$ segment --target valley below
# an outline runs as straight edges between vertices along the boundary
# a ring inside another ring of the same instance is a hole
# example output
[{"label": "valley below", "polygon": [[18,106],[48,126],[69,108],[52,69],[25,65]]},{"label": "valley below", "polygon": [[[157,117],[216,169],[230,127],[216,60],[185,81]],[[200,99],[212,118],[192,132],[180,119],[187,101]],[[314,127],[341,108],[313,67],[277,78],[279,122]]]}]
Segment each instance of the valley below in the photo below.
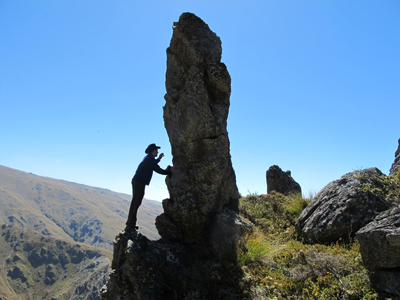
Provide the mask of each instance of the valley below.
[{"label": "valley below", "polygon": [[[118,193],[105,189],[35,175],[6,167],[0,165],[0,226],[1,230],[0,245],[0,300],[13,299],[100,299],[100,290],[107,280],[113,248],[113,240],[118,233],[124,229],[131,199],[130,195]],[[155,240],[159,238],[154,222],[157,215],[161,214],[162,207],[160,202],[144,199],[138,215],[139,231],[150,239]]]}]

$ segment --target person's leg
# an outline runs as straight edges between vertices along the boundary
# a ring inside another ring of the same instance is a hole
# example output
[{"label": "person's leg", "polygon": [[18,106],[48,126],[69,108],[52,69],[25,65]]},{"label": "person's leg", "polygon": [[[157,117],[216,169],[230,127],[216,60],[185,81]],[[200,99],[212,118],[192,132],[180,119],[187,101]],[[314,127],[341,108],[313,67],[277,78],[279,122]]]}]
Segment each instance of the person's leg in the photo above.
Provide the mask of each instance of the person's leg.
[{"label": "person's leg", "polygon": [[132,180],[132,199],[129,212],[128,219],[126,223],[126,225],[127,225],[133,229],[135,229],[137,218],[137,213],[138,209],[142,202],[142,200],[144,196],[145,185],[141,183],[134,180]]}]

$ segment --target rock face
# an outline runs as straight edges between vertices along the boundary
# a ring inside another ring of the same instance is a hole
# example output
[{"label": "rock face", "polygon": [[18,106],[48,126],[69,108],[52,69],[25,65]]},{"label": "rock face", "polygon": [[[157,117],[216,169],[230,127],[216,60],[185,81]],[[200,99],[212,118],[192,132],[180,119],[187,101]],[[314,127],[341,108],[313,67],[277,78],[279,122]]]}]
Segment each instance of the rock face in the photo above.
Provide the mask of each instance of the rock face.
[{"label": "rock face", "polygon": [[395,176],[396,176],[398,171],[400,168],[400,138],[398,141],[399,145],[397,151],[395,153],[395,160],[391,167],[390,172],[389,174]]},{"label": "rock face", "polygon": [[366,268],[372,271],[385,269],[400,268],[400,208],[396,208],[382,212],[375,217],[374,220],[365,226],[356,233],[356,236],[360,243],[360,249],[362,256],[363,262]]},{"label": "rock face", "polygon": [[375,271],[371,273],[370,278],[371,284],[378,290],[380,290],[393,295],[396,297],[390,298],[385,298],[387,299],[391,299],[395,300],[398,299],[400,288],[400,271],[393,270],[383,270],[381,271]]},{"label": "rock face", "polygon": [[290,170],[283,172],[281,168],[277,165],[273,165],[268,169],[266,173],[267,189],[268,194],[273,191],[278,192],[287,196],[290,194],[302,194],[301,188],[299,184],[292,178]]},{"label": "rock face", "polygon": [[335,242],[341,238],[345,240],[352,236],[362,227],[369,223],[378,213],[389,209],[391,205],[385,200],[384,195],[369,192],[363,190],[363,185],[368,184],[372,186],[377,183],[372,178],[382,176],[382,172],[376,168],[370,168],[361,171],[357,171],[344,175],[340,179],[330,183],[320,191],[303,211],[296,222],[296,229],[298,234],[302,236],[304,240],[316,243],[328,243]]},{"label": "rock face", "polygon": [[131,235],[119,234],[114,242],[114,256],[112,264],[112,270],[108,283],[102,290],[102,299],[109,300],[119,299],[130,300],[144,299],[148,300],[169,299],[243,299],[239,285],[242,274],[240,268],[232,263],[232,258],[236,256],[236,252],[226,253],[225,260],[229,265],[229,267],[219,260],[200,257],[186,246],[180,243],[174,243],[163,241],[151,241],[139,233],[134,233]]},{"label": "rock face", "polygon": [[194,245],[203,245],[207,236],[206,233],[215,215],[225,207],[237,209],[239,195],[236,184],[236,178],[231,162],[228,134],[226,129],[228,113],[230,103],[231,81],[230,76],[225,65],[220,62],[222,50],[220,38],[198,17],[190,13],[184,13],[173,27],[173,34],[167,56],[166,90],[164,112],[164,121],[172,148],[173,162],[175,169],[172,177],[167,179],[167,184],[170,195],[170,199],[163,200],[164,213],[156,219],[156,226],[163,239]]},{"label": "rock face", "polygon": [[370,271],[374,271],[370,278],[373,285],[378,289],[398,296],[400,285],[400,207],[392,209],[382,212],[375,217],[373,221],[368,224],[357,232],[356,236],[360,243],[360,249],[364,266]]}]

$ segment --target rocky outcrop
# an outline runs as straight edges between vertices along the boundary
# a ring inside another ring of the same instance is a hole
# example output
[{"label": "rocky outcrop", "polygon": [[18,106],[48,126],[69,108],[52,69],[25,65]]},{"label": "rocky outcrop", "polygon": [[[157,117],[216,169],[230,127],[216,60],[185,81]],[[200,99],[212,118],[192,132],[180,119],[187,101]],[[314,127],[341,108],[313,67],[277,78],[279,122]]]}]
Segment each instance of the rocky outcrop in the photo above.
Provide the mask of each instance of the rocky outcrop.
[{"label": "rocky outcrop", "polygon": [[119,234],[114,242],[114,254],[110,278],[102,293],[103,299],[231,299],[243,299],[239,282],[242,275],[241,270],[236,264],[237,256],[237,245],[244,232],[250,232],[252,228],[237,215],[239,194],[229,152],[229,141],[226,126],[229,107],[230,85],[230,77],[224,64],[220,63],[221,55],[221,41],[202,20],[190,13],[184,13],[173,27],[173,35],[170,46],[167,50],[166,101],[164,108],[164,122],[171,143],[174,167],[172,177],[167,177],[166,181],[171,197],[163,201],[164,213],[156,218],[156,226],[162,238],[157,241],[151,241],[138,232]]},{"label": "rocky outcrop", "polygon": [[395,158],[394,162],[391,167],[390,172],[389,174],[395,176],[396,176],[398,171],[400,168],[400,138],[398,141],[399,145],[397,151],[395,153]]},{"label": "rocky outcrop", "polygon": [[139,233],[133,233],[132,235],[122,234],[118,235],[114,244],[114,257],[109,281],[102,291],[102,298],[106,300],[122,299],[127,300],[190,299],[243,299],[239,286],[239,281],[242,275],[240,268],[234,265],[228,260],[237,254],[235,253],[227,254],[225,264],[219,261],[199,256],[183,244],[159,241],[151,241]]},{"label": "rocky outcrop", "polygon": [[303,211],[296,222],[296,229],[299,235],[306,241],[317,243],[328,243],[335,242],[341,238],[347,240],[351,237],[361,228],[370,222],[377,214],[390,208],[391,204],[385,200],[385,195],[380,193],[372,193],[365,189],[367,187],[374,187],[379,181],[373,179],[384,175],[378,168],[370,168],[361,171],[357,171],[344,175],[340,179],[330,183],[320,191]]},{"label": "rocky outcrop", "polygon": [[22,283],[27,281],[27,278],[24,274],[21,268],[15,265],[13,269],[8,271],[7,274],[12,280],[20,279]]},{"label": "rocky outcrop", "polygon": [[243,275],[240,267],[236,265],[237,255],[237,244],[241,235],[252,230],[251,226],[242,220],[238,215],[228,208],[224,208],[214,219],[210,227],[210,243],[209,247],[213,248],[214,256],[205,255],[181,243],[171,242],[162,239],[158,241],[151,241],[141,234],[136,232],[132,233],[119,233],[114,242],[114,254],[112,264],[112,271],[106,286],[101,291],[102,298],[106,300],[122,299],[127,300],[134,300],[143,299],[154,300],[161,299],[166,300],[171,299],[243,299],[240,281]]},{"label": "rocky outcrop", "polygon": [[100,220],[94,218],[85,221],[78,227],[76,220],[72,220],[71,224],[70,224],[69,228],[74,230],[73,237],[74,241],[81,242],[100,247],[105,243],[104,235],[103,224]]},{"label": "rocky outcrop", "polygon": [[373,271],[385,269],[400,268],[400,207],[382,212],[375,217],[373,221],[372,221],[362,228],[355,234],[360,243],[360,249],[364,265],[369,270]]},{"label": "rocky outcrop", "polygon": [[156,226],[162,238],[167,240],[179,242],[204,249],[204,245],[209,243],[207,232],[216,214],[220,212],[224,207],[229,207],[237,210],[239,195],[229,150],[230,146],[226,127],[230,101],[231,79],[226,67],[220,60],[222,51],[220,38],[198,17],[190,13],[184,13],[173,26],[173,34],[167,56],[166,90],[164,112],[164,121],[171,145],[175,169],[172,177],[167,179],[167,184],[170,195],[170,199],[163,200],[164,213],[156,218]]},{"label": "rocky outcrop", "polygon": [[396,295],[400,289],[400,207],[382,212],[375,217],[373,221],[368,224],[357,232],[356,236],[360,243],[360,249],[364,266],[369,270],[373,271],[370,277],[372,284],[378,289]]},{"label": "rocky outcrop", "polygon": [[291,194],[302,194],[301,188],[299,184],[293,179],[289,170],[285,172],[277,165],[273,165],[268,169],[266,173],[267,189],[268,194],[273,191],[278,192],[287,196]]}]

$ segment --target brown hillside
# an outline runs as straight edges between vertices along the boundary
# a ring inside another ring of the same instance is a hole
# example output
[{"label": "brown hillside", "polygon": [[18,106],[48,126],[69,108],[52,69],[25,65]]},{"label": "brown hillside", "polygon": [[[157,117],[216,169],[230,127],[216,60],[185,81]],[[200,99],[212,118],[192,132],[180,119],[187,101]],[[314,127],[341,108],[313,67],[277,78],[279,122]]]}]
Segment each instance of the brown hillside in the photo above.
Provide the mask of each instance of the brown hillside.
[{"label": "brown hillside", "polygon": [[[130,195],[118,193],[108,190],[40,176],[12,169],[4,166],[0,166],[0,204],[2,208],[0,212],[0,223],[15,225],[31,229],[41,234],[85,243],[106,248],[112,250],[112,241],[117,233],[124,229],[131,199]],[[154,224],[156,216],[162,213],[162,207],[160,202],[144,199],[143,203],[139,210],[138,222],[140,226],[139,231],[150,239],[159,239],[158,234]]]},{"label": "brown hillside", "polygon": [[46,300],[55,299],[63,300],[70,299],[98,299],[100,290],[107,278],[110,270],[110,259],[113,253],[108,250],[74,242],[44,236],[32,230],[10,225],[2,224],[0,228],[0,257],[2,264],[0,271],[0,299],[16,300],[35,299],[42,299]]}]

